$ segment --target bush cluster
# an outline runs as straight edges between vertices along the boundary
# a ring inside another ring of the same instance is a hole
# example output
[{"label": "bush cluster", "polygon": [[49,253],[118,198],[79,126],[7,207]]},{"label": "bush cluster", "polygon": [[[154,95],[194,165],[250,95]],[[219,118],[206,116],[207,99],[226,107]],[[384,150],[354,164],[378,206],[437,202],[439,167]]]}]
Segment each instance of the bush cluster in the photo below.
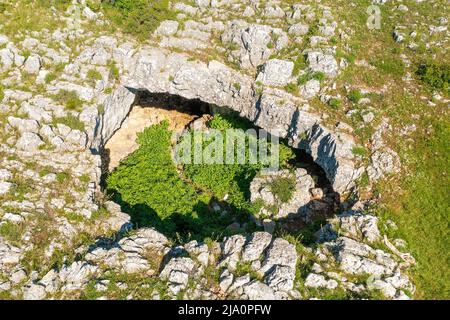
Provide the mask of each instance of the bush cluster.
[{"label": "bush cluster", "polygon": [[429,63],[420,65],[417,71],[417,75],[419,76],[421,80],[432,88],[436,90],[442,90],[449,93],[450,89],[450,64],[445,64]]},{"label": "bush cluster", "polygon": [[141,39],[147,38],[159,25],[162,20],[174,19],[175,13],[169,9],[169,0],[107,0],[101,3],[100,7],[110,21],[122,28],[124,32],[132,34]]}]

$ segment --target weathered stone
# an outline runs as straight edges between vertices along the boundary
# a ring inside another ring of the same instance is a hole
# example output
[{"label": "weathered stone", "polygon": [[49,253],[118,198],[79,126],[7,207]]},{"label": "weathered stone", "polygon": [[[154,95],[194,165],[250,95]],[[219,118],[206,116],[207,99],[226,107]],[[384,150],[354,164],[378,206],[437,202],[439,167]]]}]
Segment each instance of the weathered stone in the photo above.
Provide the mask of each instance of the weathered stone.
[{"label": "weathered stone", "polygon": [[305,281],[305,286],[313,288],[324,288],[332,290],[333,289],[337,288],[338,284],[335,280],[331,279],[332,280],[326,280],[324,276],[312,273],[310,273],[307,277]]},{"label": "weathered stone", "polygon": [[40,146],[42,146],[44,143],[38,135],[34,133],[28,132],[24,132],[17,142],[15,147],[21,150],[28,151],[38,150]]},{"label": "weathered stone", "polygon": [[275,265],[265,278],[264,281],[267,285],[276,291],[290,292],[294,286],[294,282],[296,273],[295,270],[290,267],[285,266]]},{"label": "weathered stone", "polygon": [[252,235],[249,241],[245,246],[242,255],[242,261],[252,261],[259,260],[264,251],[269,245],[272,239],[272,234],[265,232],[256,232],[252,234]]},{"label": "weathered stone", "polygon": [[331,78],[337,76],[338,72],[338,65],[335,59],[332,55],[327,54],[317,51],[313,51],[308,53],[307,60],[309,64],[309,68],[311,72],[320,72]]},{"label": "weathered stone", "polygon": [[283,239],[277,237],[273,242],[267,250],[266,255],[263,261],[262,266],[260,270],[261,273],[265,274],[269,271],[276,265],[285,266],[289,267],[293,270],[295,270],[297,262],[297,253],[294,245]]},{"label": "weathered stone", "polygon": [[292,77],[292,73],[294,68],[294,64],[292,61],[288,61],[276,59],[273,59],[266,62],[263,66],[261,71],[258,75],[257,80],[258,81],[265,85],[272,86],[285,86],[291,81]]},{"label": "weathered stone", "polygon": [[171,36],[175,35],[178,30],[179,24],[177,21],[167,20],[162,22],[155,32],[156,35],[163,36]]},{"label": "weathered stone", "polygon": [[256,280],[255,280],[251,282],[250,283],[243,286],[243,290],[244,294],[248,297],[249,300],[276,300],[276,297],[273,290],[268,286],[267,285]]}]

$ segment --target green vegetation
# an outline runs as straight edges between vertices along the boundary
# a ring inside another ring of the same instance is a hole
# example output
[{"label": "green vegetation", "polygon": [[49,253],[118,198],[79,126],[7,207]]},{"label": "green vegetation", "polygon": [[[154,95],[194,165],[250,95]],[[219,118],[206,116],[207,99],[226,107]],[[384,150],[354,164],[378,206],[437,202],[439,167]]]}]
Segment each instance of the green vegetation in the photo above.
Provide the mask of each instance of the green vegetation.
[{"label": "green vegetation", "polygon": [[317,80],[321,82],[325,80],[326,77],[324,73],[320,72],[316,72],[314,73],[307,73],[303,75],[298,78],[298,82],[300,85],[304,85],[305,84],[309,81],[315,79],[313,80]]},{"label": "green vegetation", "polygon": [[169,9],[169,1],[167,0],[154,1],[150,0],[107,0],[98,5],[90,5],[95,10],[102,10],[108,19],[121,28],[126,33],[132,34],[138,38],[144,40],[149,37],[152,32],[158,27],[161,21],[175,18],[175,13]]},{"label": "green vegetation", "polygon": [[[225,228],[235,221],[248,222],[248,214],[254,213],[254,207],[249,200],[249,187],[252,180],[262,167],[262,164],[249,164],[247,153],[245,163],[223,164],[185,164],[181,175],[173,161],[171,151],[171,133],[168,129],[168,122],[163,122],[148,128],[138,135],[138,141],[140,148],[121,163],[119,167],[107,177],[106,182],[108,192],[115,201],[121,204],[123,210],[130,213],[134,222],[139,226],[151,225],[157,228],[175,240],[212,237],[234,232]],[[216,115],[210,122],[210,126],[215,129],[222,130],[233,128],[248,128],[249,122],[238,117]],[[284,146],[281,153],[281,163],[287,163],[294,155],[290,149]],[[282,183],[275,186],[283,199],[289,196],[289,188]],[[215,212],[211,209],[213,201],[221,204],[221,208],[226,208],[227,214],[222,214]]]},{"label": "green vegetation", "polygon": [[[239,210],[243,210],[254,214],[254,209],[248,200],[250,183],[256,175],[262,168],[262,163],[251,164],[249,160],[248,144],[251,142],[246,138],[246,152],[244,164],[233,163],[235,164],[192,164],[184,166],[184,174],[197,186],[205,190],[210,190],[217,198],[222,199],[227,197],[227,202]],[[252,127],[249,121],[233,116],[216,115],[210,122],[210,128],[221,130],[225,140],[230,133],[223,130],[232,128],[246,130]],[[292,150],[284,145],[280,143],[280,165],[284,165],[295,156]],[[226,159],[225,148],[224,150],[223,159]],[[206,141],[205,145],[209,144]]]},{"label": "green vegetation", "polygon": [[53,96],[54,100],[59,103],[63,105],[69,110],[78,110],[82,106],[83,102],[78,96],[78,94],[74,91],[60,90],[58,93]]},{"label": "green vegetation", "polygon": [[64,117],[58,118],[54,118],[53,121],[53,125],[55,125],[55,126],[59,123],[63,124],[69,127],[74,130],[85,131],[85,126],[83,122],[78,117],[71,114],[69,114]]},{"label": "green vegetation", "polygon": [[7,222],[0,224],[0,236],[5,238],[5,239],[13,244],[16,244],[20,242],[22,237],[24,228],[21,224],[18,224],[7,221]]},{"label": "green vegetation", "polygon": [[109,65],[109,77],[114,80],[117,80],[119,78],[120,74],[120,72],[118,68],[114,62],[110,62]]},{"label": "green vegetation", "polygon": [[282,203],[286,203],[290,201],[292,197],[295,190],[295,178],[291,177],[279,177],[270,183],[269,187],[271,191],[278,200]]},{"label": "green vegetation", "polygon": [[335,98],[331,98],[328,103],[328,104],[331,108],[336,110],[341,108],[342,104],[342,101],[339,99]]},{"label": "green vegetation", "polygon": [[297,59],[294,61],[294,65],[293,74],[295,76],[299,74],[299,72],[307,67],[306,59],[304,55],[299,55]]},{"label": "green vegetation", "polygon": [[405,72],[405,67],[403,61],[395,56],[387,55],[379,59],[375,59],[371,61],[371,65],[375,66],[382,74],[386,74],[399,77],[403,76]]},{"label": "green vegetation", "polygon": [[288,83],[290,84],[286,85],[284,89],[288,92],[294,94],[296,94],[298,92],[298,88],[297,84],[293,83]]},{"label": "green vegetation", "polygon": [[93,85],[95,85],[96,81],[102,80],[103,78],[101,74],[101,73],[94,69],[90,69],[87,73],[87,78],[89,82]]},{"label": "green vegetation", "polygon": [[367,155],[368,154],[368,150],[365,147],[361,146],[355,146],[352,150],[352,152],[354,155],[363,157]]},{"label": "green vegetation", "polygon": [[[382,196],[381,202],[386,206],[379,209],[379,214],[386,219],[391,219],[398,225],[398,230],[391,230],[391,237],[400,237],[406,240],[408,244],[407,250],[411,252],[418,262],[413,271],[414,279],[418,290],[416,294],[418,298],[433,299],[450,299],[450,277],[448,271],[450,240],[448,236],[450,204],[450,195],[448,188],[450,182],[448,171],[450,167],[450,161],[448,155],[450,148],[449,138],[450,132],[450,124],[439,118],[426,118],[426,123],[434,128],[434,132],[429,135],[421,135],[416,137],[414,150],[404,146],[403,161],[409,163],[410,173],[402,175],[402,180],[394,182],[401,186],[394,186],[392,182],[379,185],[379,189]],[[398,191],[381,193],[381,190],[394,190]]]},{"label": "green vegetation", "polygon": [[51,72],[47,74],[44,79],[45,83],[49,84],[51,82],[57,78],[57,77],[53,72],[52,74]]},{"label": "green vegetation", "polygon": [[4,89],[2,85],[0,83],[0,103],[4,98]]},{"label": "green vegetation", "polygon": [[347,97],[349,100],[350,101],[356,104],[357,103],[361,100],[363,96],[362,95],[361,91],[354,89],[350,91]]},{"label": "green vegetation", "polygon": [[198,190],[181,178],[173,162],[171,154],[171,133],[168,129],[168,122],[162,123],[148,128],[142,133],[138,135],[138,141],[140,148],[125,160],[121,164],[107,179],[107,188],[113,199],[122,205],[123,209],[131,215],[134,222],[140,227],[150,225],[155,227],[173,238],[181,238],[198,237],[202,239],[207,236],[216,236],[222,233],[223,227],[233,222],[230,216],[222,216],[210,212],[209,207],[211,195]]},{"label": "green vegetation", "polygon": [[450,64],[427,63],[429,64],[421,64],[416,73],[425,84],[429,85],[433,89],[438,90],[442,90],[450,94]]}]

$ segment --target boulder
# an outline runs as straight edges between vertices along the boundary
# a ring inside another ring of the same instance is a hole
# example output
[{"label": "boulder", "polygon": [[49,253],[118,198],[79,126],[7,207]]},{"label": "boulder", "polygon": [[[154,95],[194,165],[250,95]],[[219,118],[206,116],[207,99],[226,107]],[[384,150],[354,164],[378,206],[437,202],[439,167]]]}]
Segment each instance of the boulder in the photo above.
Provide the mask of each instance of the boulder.
[{"label": "boulder", "polygon": [[272,86],[284,86],[291,82],[292,78],[292,74],[294,67],[294,62],[290,61],[275,59],[273,59],[268,61],[263,65],[262,69],[258,75],[257,80],[258,81],[265,85]]},{"label": "boulder", "polygon": [[333,78],[337,76],[338,72],[338,64],[336,60],[333,55],[329,54],[325,54],[319,51],[312,51],[307,54],[307,61],[309,65],[309,70],[312,72],[320,72],[324,74],[328,77]]},{"label": "boulder", "polygon": [[181,291],[186,289],[190,276],[194,273],[195,269],[195,264],[193,260],[189,258],[173,258],[166,264],[160,275],[161,278],[169,282],[169,288],[174,295]]},{"label": "boulder", "polygon": [[28,132],[24,132],[17,142],[16,144],[16,148],[20,150],[27,151],[34,151],[40,149],[38,148],[44,144],[44,143],[38,135],[34,133]]},{"label": "boulder", "polygon": [[298,257],[295,246],[287,241],[280,238],[276,238],[267,250],[264,260],[263,260],[261,269],[259,271],[264,274],[268,273],[275,265],[290,267],[295,272]]},{"label": "boulder", "polygon": [[264,251],[269,245],[272,239],[272,234],[265,232],[256,232],[252,234],[250,239],[244,248],[242,255],[242,260],[245,262],[250,261],[254,261],[259,260]]}]

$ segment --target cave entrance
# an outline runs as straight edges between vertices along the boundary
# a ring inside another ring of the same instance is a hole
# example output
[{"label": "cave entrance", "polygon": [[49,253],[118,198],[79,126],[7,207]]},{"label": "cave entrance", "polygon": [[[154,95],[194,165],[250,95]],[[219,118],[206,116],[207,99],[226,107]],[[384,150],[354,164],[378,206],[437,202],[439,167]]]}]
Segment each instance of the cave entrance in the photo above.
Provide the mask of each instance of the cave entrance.
[{"label": "cave entrance", "polygon": [[[150,169],[135,159],[127,164],[128,159],[133,158],[142,147],[137,141],[138,134],[165,121],[168,125],[167,130],[180,134],[199,120],[206,122],[217,114],[234,117],[254,128],[248,120],[238,117],[235,112],[229,109],[208,104],[199,100],[191,100],[175,95],[138,91],[134,102],[128,114],[113,135],[106,141],[101,149],[103,164],[102,169],[104,174],[103,185],[111,198],[121,205],[123,211],[131,215],[132,221],[136,227],[154,227],[171,238],[184,241],[209,237],[215,237],[237,233],[246,233],[265,228],[265,224],[252,220],[254,207],[250,200],[250,186],[253,179],[260,173],[252,168],[232,169],[214,167],[197,169],[193,167],[181,168],[167,162],[167,167],[172,166],[176,169],[155,165]],[[291,214],[278,220],[278,226],[292,232],[296,232],[310,225],[317,220],[321,220],[334,214],[337,208],[339,198],[334,192],[331,184],[324,171],[304,150],[292,149],[295,153],[288,163],[291,168],[303,168],[314,181],[310,189],[317,189],[308,204],[303,206],[313,214]],[[147,150],[145,162],[157,157],[158,144]],[[228,174],[235,180],[230,182],[225,179]],[[107,182],[112,175],[113,185]],[[122,166],[131,166],[124,170]],[[167,211],[163,206],[167,203]]]}]

